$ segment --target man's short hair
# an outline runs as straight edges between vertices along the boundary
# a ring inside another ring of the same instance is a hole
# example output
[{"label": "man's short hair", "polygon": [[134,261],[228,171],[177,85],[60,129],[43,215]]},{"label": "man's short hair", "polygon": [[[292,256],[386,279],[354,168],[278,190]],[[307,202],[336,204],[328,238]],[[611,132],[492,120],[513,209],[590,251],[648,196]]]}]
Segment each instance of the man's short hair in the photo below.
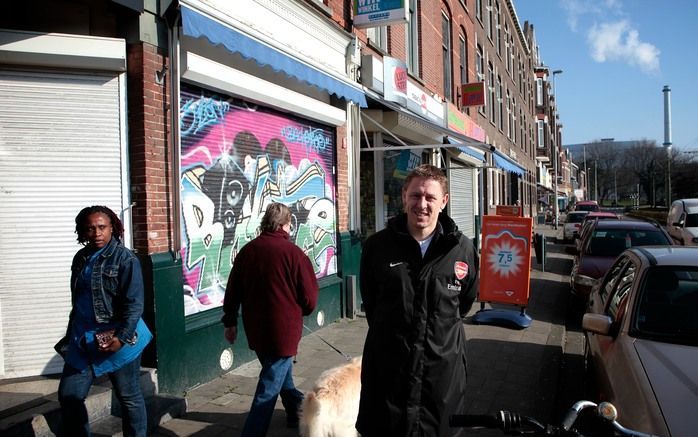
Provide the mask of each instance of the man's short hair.
[{"label": "man's short hair", "polygon": [[444,194],[448,194],[448,186],[447,179],[442,169],[429,164],[423,164],[412,170],[407,176],[404,182],[402,190],[405,191],[414,178],[421,178],[435,180],[440,184]]},{"label": "man's short hair", "polygon": [[262,232],[274,232],[287,224],[291,223],[292,214],[289,207],[281,203],[274,202],[269,205],[268,206],[262,219],[260,227]]}]

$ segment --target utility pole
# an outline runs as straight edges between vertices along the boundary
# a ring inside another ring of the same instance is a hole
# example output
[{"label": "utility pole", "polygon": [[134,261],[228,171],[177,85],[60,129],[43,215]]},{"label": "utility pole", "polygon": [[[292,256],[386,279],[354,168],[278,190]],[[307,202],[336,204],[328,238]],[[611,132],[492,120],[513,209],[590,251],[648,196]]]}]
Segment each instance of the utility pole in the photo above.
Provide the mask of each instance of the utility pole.
[{"label": "utility pole", "polygon": [[598,162],[594,161],[595,174],[594,183],[594,198],[598,203]]},{"label": "utility pole", "polygon": [[553,163],[554,169],[554,198],[555,202],[554,207],[554,229],[558,229],[559,210],[558,193],[558,160],[559,156],[558,147],[558,121],[556,116],[557,112],[557,103],[555,91],[555,75],[563,73],[563,70],[554,70],[552,73],[552,77],[553,95],[555,99],[555,114],[553,115],[554,123],[554,132],[551,133],[554,137],[553,144],[554,159]]}]

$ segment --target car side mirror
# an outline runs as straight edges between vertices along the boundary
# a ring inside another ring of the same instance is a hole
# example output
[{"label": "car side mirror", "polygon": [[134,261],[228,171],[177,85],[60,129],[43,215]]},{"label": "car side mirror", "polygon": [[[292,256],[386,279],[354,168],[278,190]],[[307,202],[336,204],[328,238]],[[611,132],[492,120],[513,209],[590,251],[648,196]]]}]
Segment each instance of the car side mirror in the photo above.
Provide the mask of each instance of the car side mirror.
[{"label": "car side mirror", "polygon": [[606,335],[610,335],[613,322],[611,318],[607,315],[590,313],[584,313],[582,323],[582,328],[586,331],[606,336]]}]

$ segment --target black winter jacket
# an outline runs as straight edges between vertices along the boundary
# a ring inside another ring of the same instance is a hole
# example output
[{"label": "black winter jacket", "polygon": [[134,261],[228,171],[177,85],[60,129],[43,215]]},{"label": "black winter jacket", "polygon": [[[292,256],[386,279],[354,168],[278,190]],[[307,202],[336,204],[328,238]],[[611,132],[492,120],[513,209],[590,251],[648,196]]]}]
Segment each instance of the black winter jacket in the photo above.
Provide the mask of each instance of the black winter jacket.
[{"label": "black winter jacket", "polygon": [[361,397],[357,428],[363,437],[384,436],[456,436],[461,430],[447,426],[450,414],[464,413],[466,376],[465,334],[461,317],[467,313],[477,295],[478,256],[471,241],[460,232],[454,222],[441,212],[438,227],[423,259],[418,242],[408,234],[406,214],[390,219],[387,228],[367,238],[362,253],[360,279],[361,293],[369,327],[363,353]]}]

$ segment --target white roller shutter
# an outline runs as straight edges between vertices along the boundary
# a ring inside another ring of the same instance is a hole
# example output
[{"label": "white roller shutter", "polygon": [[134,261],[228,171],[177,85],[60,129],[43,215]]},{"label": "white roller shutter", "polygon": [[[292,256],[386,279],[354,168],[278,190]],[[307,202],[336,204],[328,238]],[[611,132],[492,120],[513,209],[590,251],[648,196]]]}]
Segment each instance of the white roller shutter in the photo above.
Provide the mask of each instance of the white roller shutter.
[{"label": "white roller shutter", "polygon": [[474,190],[475,169],[466,165],[459,161],[451,159],[449,169],[449,195],[450,215],[464,235],[472,239],[475,237],[475,223],[474,219],[475,213],[475,199],[477,194]]},{"label": "white roller shutter", "polygon": [[79,246],[76,241],[74,218],[81,208],[95,204],[107,205],[118,213],[123,210],[127,193],[123,192],[127,161],[123,128],[123,104],[121,79],[117,73],[98,74],[0,69],[0,252],[4,260],[0,264],[0,377],[17,377],[61,372],[62,361],[53,350],[53,344],[64,335],[70,308],[70,263]]}]

